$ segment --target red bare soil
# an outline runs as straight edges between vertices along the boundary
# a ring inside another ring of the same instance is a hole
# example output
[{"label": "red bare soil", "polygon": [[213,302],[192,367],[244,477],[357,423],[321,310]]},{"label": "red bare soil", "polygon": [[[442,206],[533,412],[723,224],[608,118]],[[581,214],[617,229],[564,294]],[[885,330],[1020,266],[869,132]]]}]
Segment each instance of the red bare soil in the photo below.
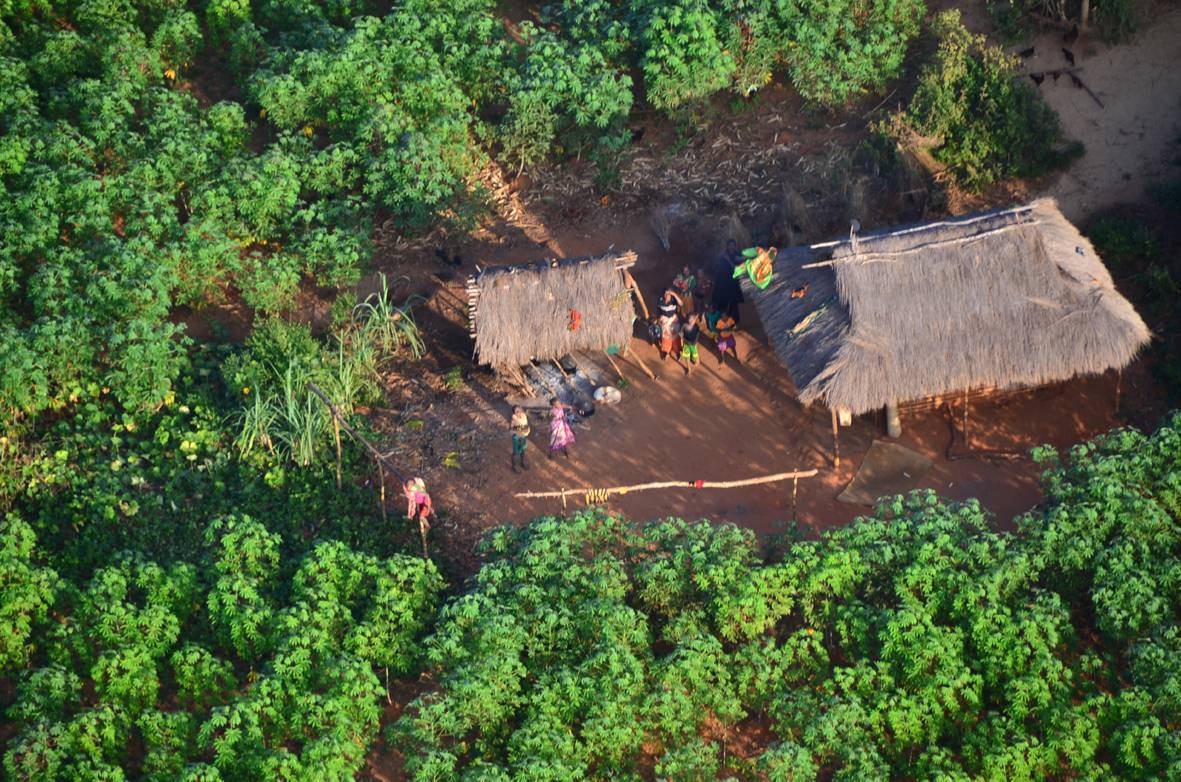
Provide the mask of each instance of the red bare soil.
[{"label": "red bare soil", "polygon": [[[561,499],[518,499],[517,492],[617,486],[664,480],[733,480],[799,469],[818,468],[817,477],[799,480],[796,519],[809,534],[843,524],[871,509],[839,503],[834,499],[853,476],[873,438],[885,436],[882,417],[862,416],[840,431],[841,467],[833,468],[831,418],[824,408],[805,409],[796,401],[786,369],[763,338],[754,309],[746,303],[738,339],[741,364],[719,367],[716,350],[703,339],[701,364],[688,377],[674,360],[661,361],[655,347],[636,337],[631,348],[658,377],[651,381],[632,359],[616,358],[630,382],[619,406],[602,407],[580,427],[570,457],[547,458],[548,411],[533,411],[529,471],[514,474],[510,470],[507,404],[493,397],[479,376],[469,379],[469,390],[483,398],[478,455],[459,469],[435,470],[428,478],[440,506],[451,510],[452,530],[469,541],[478,528],[563,512]],[[1116,374],[1109,373],[1002,399],[973,401],[968,415],[972,450],[1013,453],[1007,456],[969,454],[959,434],[962,406],[903,415],[902,443],[931,458],[936,464],[919,484],[951,499],[978,498],[1002,527],[1039,502],[1038,467],[1028,457],[1029,449],[1042,443],[1064,448],[1122,424],[1115,411]],[[778,532],[793,516],[791,481],[736,489],[690,489],[656,490],[611,497],[607,505],[638,521],[673,516],[736,523],[762,534]],[[685,234],[674,235],[670,251],[664,252],[643,220],[609,233],[616,246],[634,249],[640,254],[635,271],[649,305],[683,262],[696,266],[713,257],[714,243]],[[1141,386],[1151,383],[1137,366],[1121,380],[1122,404],[1135,404]],[[570,255],[606,250],[577,236],[556,242]],[[605,379],[614,379],[610,366],[602,359],[595,362]],[[567,511],[584,505],[582,497],[568,499]]]}]

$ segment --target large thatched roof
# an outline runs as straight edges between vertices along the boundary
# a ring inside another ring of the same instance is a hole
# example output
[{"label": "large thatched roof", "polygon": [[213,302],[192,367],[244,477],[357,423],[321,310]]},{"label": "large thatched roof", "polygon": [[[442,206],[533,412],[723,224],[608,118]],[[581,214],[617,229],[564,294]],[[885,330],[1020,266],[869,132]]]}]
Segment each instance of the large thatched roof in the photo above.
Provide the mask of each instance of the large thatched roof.
[{"label": "large thatched roof", "polygon": [[[1052,200],[1044,199],[1024,207],[980,213],[926,224],[879,231],[840,241],[783,250],[777,256],[772,284],[763,292],[744,282],[745,294],[754,301],[771,342],[789,370],[801,401],[861,413],[887,404],[970,390],[1034,386],[1127,365],[1151,335],[1131,304],[1115,290],[1111,277],[1089,242],[1061,214]],[[791,294],[806,285],[805,295],[792,299]]]},{"label": "large thatched roof", "polygon": [[[471,323],[478,360],[497,368],[519,367],[532,360],[553,360],[577,350],[602,350],[612,345],[624,346],[632,334],[634,313],[629,291],[620,271],[634,264],[636,256],[631,251],[597,256],[488,268],[469,281],[469,294],[474,300]],[[573,328],[572,313],[577,312],[577,327]]]}]

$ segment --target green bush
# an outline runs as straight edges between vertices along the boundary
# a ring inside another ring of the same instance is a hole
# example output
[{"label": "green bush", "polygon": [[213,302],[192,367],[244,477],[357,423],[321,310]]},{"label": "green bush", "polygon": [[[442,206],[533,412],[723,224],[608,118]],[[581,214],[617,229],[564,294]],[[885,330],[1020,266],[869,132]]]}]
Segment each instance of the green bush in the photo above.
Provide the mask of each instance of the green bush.
[{"label": "green bush", "polygon": [[671,111],[700,102],[720,90],[730,86],[735,68],[734,59],[724,47],[719,30],[722,21],[704,0],[680,0],[674,3],[651,4],[642,18],[640,36],[643,47],[642,66],[647,100],[656,108]]},{"label": "green bush", "polygon": [[1098,219],[1088,231],[1088,235],[1100,256],[1113,268],[1122,269],[1135,268],[1159,257],[1161,250],[1158,239],[1148,226],[1139,220],[1115,216],[1106,216]]},{"label": "green bush", "polygon": [[999,180],[1014,177],[1037,176],[1064,164],[1082,151],[1077,147],[1059,149],[1060,132],[1057,117],[1025,79],[1018,77],[1016,59],[987,44],[983,36],[970,34],[960,23],[958,11],[947,11],[937,16],[933,28],[941,41],[932,62],[923,67],[918,88],[906,109],[880,128],[905,143],[929,148],[936,159],[965,187],[977,191]]},{"label": "green bush", "polygon": [[1128,39],[1138,28],[1138,17],[1134,0],[1095,0],[1091,5],[1092,18],[1095,24],[1099,29],[1104,40],[1111,42],[1119,42]]},{"label": "green bush", "polygon": [[923,0],[786,0],[778,5],[783,27],[789,75],[795,88],[807,99],[823,105],[839,105],[866,91],[878,89],[888,81],[898,75],[910,41],[918,34],[925,7]]},{"label": "green bush", "polygon": [[[202,572],[184,562],[166,568],[130,555],[100,569],[87,583],[54,603],[61,618],[42,666],[22,675],[11,712],[20,722],[2,760],[8,779],[20,780],[118,778],[139,768],[150,779],[177,778],[190,763],[209,760],[208,779],[292,778],[352,780],[364,764],[366,748],[376,734],[384,692],[377,672],[410,675],[420,661],[415,640],[432,613],[441,581],[432,564],[416,557],[379,558],[354,551],[339,542],[321,542],[301,559],[292,576],[278,577],[279,538],[245,516],[219,520],[208,527],[210,557]],[[181,639],[210,639],[214,648]]]}]

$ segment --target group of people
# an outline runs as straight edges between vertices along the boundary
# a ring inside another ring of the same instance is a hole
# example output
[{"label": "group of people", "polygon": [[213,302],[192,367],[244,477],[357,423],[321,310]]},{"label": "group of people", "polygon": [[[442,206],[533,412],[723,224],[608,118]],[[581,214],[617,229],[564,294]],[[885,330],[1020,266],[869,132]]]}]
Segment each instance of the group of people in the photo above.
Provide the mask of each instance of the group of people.
[{"label": "group of people", "polygon": [[689,374],[700,361],[699,343],[703,333],[715,341],[718,352],[719,366],[724,366],[727,352],[737,361],[737,345],[734,333],[737,326],[738,306],[743,300],[741,290],[732,272],[743,259],[736,243],[730,240],[722,257],[710,268],[700,268],[696,274],[686,265],[661,296],[656,314],[649,325],[649,336],[659,348],[661,359],[666,360],[670,356]]},{"label": "group of people", "polygon": [[[700,268],[696,274],[686,265],[660,299],[657,314],[650,325],[650,334],[659,347],[662,361],[671,355],[688,375],[700,361],[699,343],[704,334],[714,341],[718,350],[719,366],[724,366],[727,353],[738,361],[735,333],[738,323],[738,305],[744,300],[738,282],[734,277],[734,270],[743,260],[735,241],[729,240],[723,255],[709,268]],[[572,410],[555,397],[550,399],[549,458],[560,452],[569,459],[575,437],[571,424]],[[508,425],[512,444],[511,469],[515,474],[520,469],[528,470],[527,454],[531,429],[528,415],[522,407],[515,406]]]},{"label": "group of people", "polygon": [[[570,422],[571,408],[563,404],[558,397],[550,398],[549,456],[552,460],[555,453],[561,452],[569,460],[571,447],[575,441],[575,436]],[[512,443],[512,456],[511,467],[513,472],[518,472],[518,462],[521,469],[529,470],[526,456],[528,445],[528,437],[531,430],[527,414],[521,406],[515,406],[510,419],[510,431]]]}]

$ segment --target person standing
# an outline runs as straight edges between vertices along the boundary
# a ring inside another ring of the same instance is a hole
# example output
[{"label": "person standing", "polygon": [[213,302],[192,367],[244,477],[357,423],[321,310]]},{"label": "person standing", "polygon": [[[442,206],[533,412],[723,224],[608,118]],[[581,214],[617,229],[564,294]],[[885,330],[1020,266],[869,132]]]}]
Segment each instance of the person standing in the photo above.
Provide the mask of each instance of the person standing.
[{"label": "person standing", "polygon": [[528,437],[530,433],[530,426],[526,412],[519,406],[514,406],[510,422],[510,428],[512,443],[511,467],[513,472],[517,472],[517,465],[518,459],[522,469],[529,469],[526,460],[526,453],[528,445]]},{"label": "person standing", "polygon": [[405,480],[403,485],[404,495],[408,501],[407,516],[411,521],[417,521],[421,524],[426,522],[428,517],[433,513],[432,501],[426,490],[425,482],[420,476]]},{"label": "person standing", "polygon": [[698,281],[688,265],[684,265],[681,271],[674,280],[672,286],[679,297],[681,306],[681,312],[683,316],[688,314],[690,305],[694,302],[694,296]]},{"label": "person standing", "polygon": [[701,332],[700,320],[697,313],[691,313],[682,327],[680,332],[683,345],[681,355],[685,363],[684,367],[686,375],[690,374],[693,367],[699,362],[699,350],[698,343]]},{"label": "person standing", "polygon": [[717,335],[717,347],[719,354],[719,367],[723,366],[725,356],[728,351],[733,354],[734,361],[738,363],[735,334],[736,324],[735,318],[727,312],[722,312],[715,325],[715,331]]},{"label": "person standing", "polygon": [[665,291],[659,303],[660,347],[661,360],[665,360],[671,353],[675,359],[680,355],[679,322],[678,309],[682,302],[675,292],[670,288]]},{"label": "person standing", "polygon": [[697,283],[693,290],[694,307],[694,311],[700,314],[706,313],[708,308],[712,306],[714,283],[713,277],[707,268],[703,266],[698,269],[696,276]]},{"label": "person standing", "polygon": [[554,452],[561,451],[569,459],[569,447],[575,443],[575,437],[569,422],[567,409],[556,396],[550,399],[551,411],[549,458],[553,459]]},{"label": "person standing", "polygon": [[744,300],[739,281],[733,277],[734,269],[744,260],[735,240],[731,239],[727,241],[725,251],[716,264],[714,283],[714,300],[718,308],[733,318],[737,323],[739,306]]}]

